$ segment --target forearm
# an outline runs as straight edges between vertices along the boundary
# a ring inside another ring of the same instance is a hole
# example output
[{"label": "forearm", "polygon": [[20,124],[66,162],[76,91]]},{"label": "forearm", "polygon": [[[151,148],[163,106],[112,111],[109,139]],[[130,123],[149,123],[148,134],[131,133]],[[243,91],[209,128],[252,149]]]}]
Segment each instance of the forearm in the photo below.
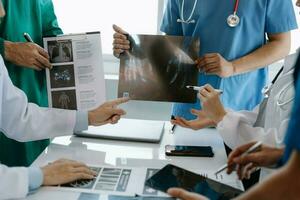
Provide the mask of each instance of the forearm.
[{"label": "forearm", "polygon": [[239,74],[251,71],[256,69],[261,68],[277,61],[284,58],[285,56],[289,54],[291,43],[290,34],[289,32],[283,34],[284,38],[282,39],[270,39],[270,41],[266,44],[259,48],[253,52],[245,56],[238,59],[232,61],[232,62],[234,69],[235,74]]},{"label": "forearm", "polygon": [[261,200],[270,199],[274,200],[289,199],[298,199],[300,195],[300,190],[299,192],[300,184],[299,180],[300,178],[300,162],[299,153],[294,152],[290,160],[286,166],[281,169],[275,174],[270,177],[261,183],[257,185],[236,199],[237,200],[246,200],[250,199]]}]

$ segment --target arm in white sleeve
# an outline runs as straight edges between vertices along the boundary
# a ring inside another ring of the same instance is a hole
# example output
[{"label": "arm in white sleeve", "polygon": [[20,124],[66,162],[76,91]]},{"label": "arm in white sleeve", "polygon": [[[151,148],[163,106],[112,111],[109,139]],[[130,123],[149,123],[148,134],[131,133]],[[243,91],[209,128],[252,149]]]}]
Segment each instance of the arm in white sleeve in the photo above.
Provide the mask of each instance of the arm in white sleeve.
[{"label": "arm in white sleeve", "polygon": [[29,190],[29,183],[28,168],[20,167],[13,168],[9,168],[3,165],[0,165],[0,199],[14,199],[27,197],[26,196]]},{"label": "arm in white sleeve", "polygon": [[[1,66],[0,76],[2,84],[2,101],[0,101],[2,109],[1,116],[1,131],[8,137],[20,141],[30,141],[51,138],[58,136],[69,135],[73,134],[74,129],[76,122],[78,116],[88,116],[84,112],[79,114],[75,111],[57,109],[47,108],[42,108],[34,104],[28,102],[27,98],[24,92],[14,86],[9,77],[6,69],[1,58],[0,68]],[[87,118],[83,123],[84,125],[77,126],[80,130],[84,127],[87,128]],[[78,117],[81,119],[84,117]]]},{"label": "arm in white sleeve", "polygon": [[262,127],[254,127],[254,122],[255,124],[259,111],[259,107],[257,107],[252,111],[239,111],[241,112],[228,111],[226,115],[221,122],[218,123],[217,128],[218,131],[222,137],[224,141],[229,147],[233,149],[241,145],[254,141],[262,141],[266,144],[272,145],[276,145],[279,141],[278,135],[282,135],[286,129],[287,123],[286,121],[283,121],[280,127],[280,130],[273,128],[266,130]]}]

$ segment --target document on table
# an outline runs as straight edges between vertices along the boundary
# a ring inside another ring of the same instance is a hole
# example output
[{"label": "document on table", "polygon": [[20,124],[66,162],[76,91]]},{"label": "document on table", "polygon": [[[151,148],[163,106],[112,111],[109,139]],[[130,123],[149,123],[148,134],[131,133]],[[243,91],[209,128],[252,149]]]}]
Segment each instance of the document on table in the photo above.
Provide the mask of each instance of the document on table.
[{"label": "document on table", "polygon": [[68,184],[62,185],[55,187],[48,187],[56,190],[61,190],[92,193],[110,194],[117,195],[124,195],[133,196],[137,195],[146,196],[168,196],[165,194],[152,189],[145,186],[145,181],[155,173],[159,169],[145,168],[132,168],[106,167],[103,166],[99,167],[95,167],[91,167],[91,169],[98,173],[97,177],[92,180],[82,180],[73,182]]},{"label": "document on table", "polygon": [[[168,195],[162,192],[153,189],[145,185],[146,180],[156,173],[160,169],[150,168],[132,168],[126,167],[122,168],[118,167],[102,166],[91,166],[90,168],[97,172],[96,178],[92,180],[82,180],[73,182],[68,184],[62,185],[55,187],[49,187],[50,189],[68,191],[73,191],[85,193],[92,193],[117,195],[138,196],[164,197],[168,197]],[[239,189],[243,189],[243,188],[239,181],[235,177],[227,175],[222,174],[218,175],[214,175],[214,171],[202,171],[197,173],[223,183],[228,184]]]},{"label": "document on table", "polygon": [[100,32],[92,32],[94,33],[89,33],[65,35],[54,37],[44,37],[44,47],[49,54],[50,60],[53,67],[51,70],[47,69],[46,74],[49,107],[73,110],[89,110],[95,108],[105,101],[105,85],[103,67],[103,63],[101,45],[101,36]]}]

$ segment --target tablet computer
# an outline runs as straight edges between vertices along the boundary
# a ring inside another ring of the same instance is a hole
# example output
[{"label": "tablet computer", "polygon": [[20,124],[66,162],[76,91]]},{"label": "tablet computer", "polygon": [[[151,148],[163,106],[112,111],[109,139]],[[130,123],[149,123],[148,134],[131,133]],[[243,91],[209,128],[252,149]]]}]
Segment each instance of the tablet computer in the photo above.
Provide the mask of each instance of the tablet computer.
[{"label": "tablet computer", "polygon": [[146,181],[146,185],[154,189],[165,192],[170,188],[177,187],[193,192],[198,193],[207,197],[212,200],[224,200],[231,199],[240,195],[243,191],[221,183],[200,175],[186,170],[182,168],[172,165],[168,165],[159,171]]}]

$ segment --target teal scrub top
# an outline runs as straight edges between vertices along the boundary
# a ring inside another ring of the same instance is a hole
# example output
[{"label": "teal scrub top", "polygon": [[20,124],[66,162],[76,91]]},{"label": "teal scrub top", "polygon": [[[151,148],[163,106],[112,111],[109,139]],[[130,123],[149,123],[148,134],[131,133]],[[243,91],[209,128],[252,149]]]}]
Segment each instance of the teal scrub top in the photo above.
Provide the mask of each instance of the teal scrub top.
[{"label": "teal scrub top", "polygon": [[[195,20],[195,23],[186,24],[177,22],[181,17],[181,8],[184,1],[184,19],[188,19],[194,6],[195,0],[168,0],[164,16],[161,27],[161,31],[169,35],[188,36],[199,37],[201,42],[199,56],[202,56],[208,53],[219,53],[226,59],[230,61],[244,56],[263,46],[267,41],[266,34],[284,33],[297,28],[297,24],[291,0],[240,0],[239,6],[237,14],[240,18],[240,23],[236,28],[229,27],[226,20],[229,15],[233,13],[235,0],[198,0],[193,14],[190,20]],[[223,78],[213,75],[205,75],[200,72],[198,84],[201,85],[208,83],[215,87],[223,90],[224,92],[221,99],[225,107],[235,110],[252,110],[255,106],[261,102],[262,98],[261,90],[268,81],[268,71],[266,66],[264,68],[227,78]],[[199,101],[195,104],[187,104],[177,103],[173,105],[173,115],[184,117],[188,120],[196,118],[190,112],[191,108],[201,109]]]},{"label": "teal scrub top", "polygon": [[[59,28],[54,11],[52,0],[2,0],[6,15],[2,20],[0,27],[0,52],[3,57],[5,57],[4,52],[4,40],[15,42],[25,42],[23,35],[25,31],[30,34],[34,42],[43,47],[43,36],[50,36],[62,34],[62,30]],[[48,107],[45,73],[45,71],[38,71],[20,66],[18,66],[6,61],[5,63],[14,85],[21,89],[26,93],[29,102],[32,102],[44,107]],[[29,166],[47,146],[49,144],[49,140],[38,141],[36,142],[20,143],[7,138],[2,134],[0,134],[0,162],[9,166]]]}]

